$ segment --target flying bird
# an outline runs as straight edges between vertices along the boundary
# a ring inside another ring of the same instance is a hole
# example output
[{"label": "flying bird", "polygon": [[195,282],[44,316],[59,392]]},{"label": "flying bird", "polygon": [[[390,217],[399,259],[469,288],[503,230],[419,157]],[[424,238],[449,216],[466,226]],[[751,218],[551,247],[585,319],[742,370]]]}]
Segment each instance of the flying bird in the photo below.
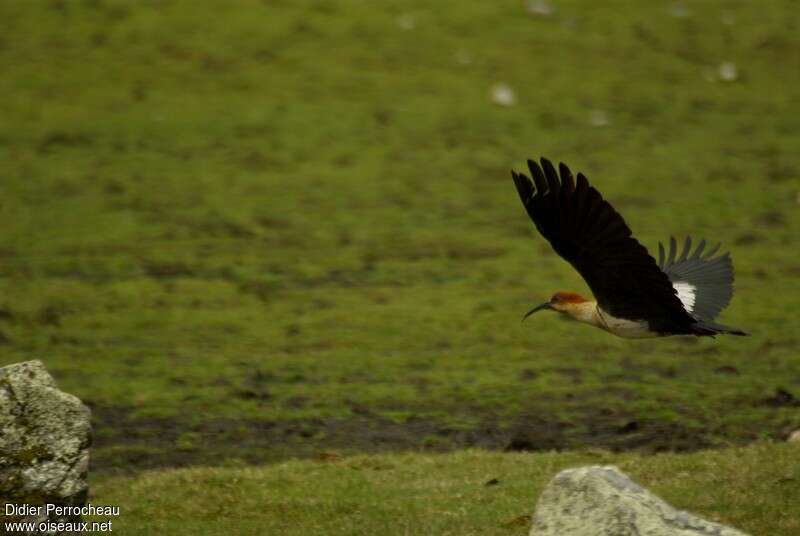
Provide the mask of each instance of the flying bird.
[{"label": "flying bird", "polygon": [[719,245],[706,251],[703,239],[693,251],[691,237],[687,237],[678,256],[676,239],[670,238],[668,255],[660,242],[658,263],[636,239],[622,217],[579,172],[576,181],[567,166],[561,163],[557,172],[550,160],[541,157],[541,164],[527,160],[532,178],[512,170],[512,176],[525,209],[542,236],[549,241],[555,252],[572,265],[584,279],[594,295],[595,301],[574,292],[556,292],[550,300],[531,309],[523,319],[540,310],[553,310],[621,337],[637,338],[679,335],[714,336],[719,334],[748,335],[740,329],[715,323],[714,319],[730,302],[733,292],[733,268],[729,253],[716,255]]}]

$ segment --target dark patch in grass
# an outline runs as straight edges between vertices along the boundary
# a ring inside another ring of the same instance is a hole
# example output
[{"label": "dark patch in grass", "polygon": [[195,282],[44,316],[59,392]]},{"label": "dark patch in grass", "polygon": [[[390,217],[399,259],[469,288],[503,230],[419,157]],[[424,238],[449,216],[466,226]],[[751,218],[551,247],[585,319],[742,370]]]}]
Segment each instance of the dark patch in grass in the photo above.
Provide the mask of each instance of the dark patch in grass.
[{"label": "dark patch in grass", "polygon": [[570,378],[573,384],[578,384],[582,382],[582,372],[579,368],[565,367],[559,367],[554,369],[554,372],[567,377]]},{"label": "dark patch in grass", "polygon": [[291,224],[288,220],[272,216],[258,216],[255,220],[258,225],[267,229],[287,229],[291,227]]},{"label": "dark patch in grass", "polygon": [[688,427],[674,422],[651,422],[638,424],[635,430],[630,427],[622,427],[628,433],[622,434],[625,439],[611,444],[611,449],[618,452],[632,450],[641,450],[648,453],[665,452],[688,452],[712,447],[716,444],[699,428]]},{"label": "dark patch in grass", "polygon": [[770,279],[770,277],[769,273],[764,270],[760,268],[754,271],[753,274],[754,277],[760,280],[765,280]]},{"label": "dark patch in grass", "polygon": [[112,196],[120,196],[126,193],[127,190],[125,185],[123,182],[113,178],[106,180],[103,186],[103,191],[108,194]]},{"label": "dark patch in grass", "polygon": [[181,277],[191,276],[194,275],[194,271],[190,267],[178,262],[169,262],[145,261],[144,270],[147,275],[154,278],[159,279]]},{"label": "dark patch in grass", "polygon": [[77,337],[55,333],[50,335],[48,339],[51,344],[58,344],[62,345],[79,346],[84,341]]},{"label": "dark patch in grass", "polygon": [[563,430],[570,425],[563,423],[542,421],[536,422],[526,421],[515,426],[512,436],[504,448],[505,451],[515,452],[520,451],[539,451],[560,450],[564,448],[568,442],[565,437]]},{"label": "dark patch in grass", "polygon": [[38,148],[39,152],[44,153],[60,147],[73,147],[90,145],[93,141],[91,137],[85,134],[68,132],[57,131],[47,134],[39,143]]},{"label": "dark patch in grass", "polygon": [[315,418],[299,420],[271,421],[252,419],[209,419],[199,423],[176,417],[133,418],[129,409],[92,406],[96,434],[92,463],[94,472],[129,472],[158,467],[176,467],[200,464],[218,464],[230,460],[258,464],[298,457],[317,457],[326,452],[382,452],[402,450],[418,450],[443,452],[467,448],[513,451],[544,451],[596,447],[617,451],[635,450],[644,452],[691,451],[710,447],[715,444],[705,429],[695,428],[672,422],[642,421],[625,414],[586,408],[578,420],[568,422],[544,415],[522,415],[507,424],[488,414],[472,427],[455,427],[437,419],[413,415],[400,422],[377,414],[365,407],[350,407],[355,416],[348,418]]},{"label": "dark patch in grass", "polygon": [[737,237],[734,241],[734,245],[749,245],[758,243],[763,241],[763,238],[756,234],[752,233],[743,233]]},{"label": "dark patch in grass", "polygon": [[587,431],[579,446],[601,447],[617,452],[635,450],[647,453],[666,452],[688,452],[713,447],[716,443],[708,429],[672,421],[648,420],[633,419],[625,413],[602,410],[588,419]]},{"label": "dark patch in grass", "polygon": [[617,432],[620,434],[629,434],[640,430],[640,425],[638,421],[630,421],[618,428]]},{"label": "dark patch in grass", "polygon": [[11,310],[6,307],[0,307],[0,321],[11,322],[15,321],[15,316]]},{"label": "dark patch in grass", "polygon": [[262,388],[245,388],[243,389],[238,389],[233,391],[233,396],[240,399],[249,400],[258,400],[265,401],[274,397],[269,392]]},{"label": "dark patch in grass", "polygon": [[734,375],[739,375],[740,373],[736,367],[728,365],[724,365],[716,368],[714,372],[719,374]]},{"label": "dark patch in grass", "polygon": [[523,369],[518,376],[521,381],[530,381],[535,379],[540,375],[537,371],[530,369]]},{"label": "dark patch in grass", "polygon": [[800,406],[800,401],[790,392],[782,388],[776,388],[775,392],[773,396],[764,398],[761,402],[762,405],[773,407],[793,407]]},{"label": "dark patch in grass", "polygon": [[777,227],[785,225],[785,219],[782,213],[776,210],[771,210],[758,215],[757,221],[761,224],[768,227]]},{"label": "dark patch in grass", "polygon": [[61,322],[62,312],[55,307],[49,305],[42,308],[39,312],[37,319],[40,324],[50,326],[59,326]]},{"label": "dark patch in grass", "polygon": [[300,395],[290,397],[284,402],[284,406],[288,408],[296,409],[300,409],[306,407],[310,398]]}]

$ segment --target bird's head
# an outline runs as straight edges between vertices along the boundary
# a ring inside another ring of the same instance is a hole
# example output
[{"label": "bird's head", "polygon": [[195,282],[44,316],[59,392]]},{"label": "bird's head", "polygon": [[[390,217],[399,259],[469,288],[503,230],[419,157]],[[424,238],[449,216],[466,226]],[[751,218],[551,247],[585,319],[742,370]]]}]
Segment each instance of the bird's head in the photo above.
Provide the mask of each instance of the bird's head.
[{"label": "bird's head", "polygon": [[555,293],[550,300],[537,306],[532,309],[523,317],[523,321],[532,314],[541,310],[548,309],[575,316],[573,312],[583,304],[590,302],[587,298],[575,292],[561,291]]}]

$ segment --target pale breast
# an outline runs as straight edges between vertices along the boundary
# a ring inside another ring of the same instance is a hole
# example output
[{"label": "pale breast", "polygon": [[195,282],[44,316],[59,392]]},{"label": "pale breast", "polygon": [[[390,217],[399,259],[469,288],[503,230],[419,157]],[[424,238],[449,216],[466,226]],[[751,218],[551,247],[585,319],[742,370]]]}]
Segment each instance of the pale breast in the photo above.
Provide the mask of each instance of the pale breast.
[{"label": "pale breast", "polygon": [[648,322],[643,320],[633,320],[615,317],[604,311],[598,305],[597,309],[598,321],[598,326],[604,329],[615,335],[626,338],[640,338],[657,337],[661,334],[650,330]]}]

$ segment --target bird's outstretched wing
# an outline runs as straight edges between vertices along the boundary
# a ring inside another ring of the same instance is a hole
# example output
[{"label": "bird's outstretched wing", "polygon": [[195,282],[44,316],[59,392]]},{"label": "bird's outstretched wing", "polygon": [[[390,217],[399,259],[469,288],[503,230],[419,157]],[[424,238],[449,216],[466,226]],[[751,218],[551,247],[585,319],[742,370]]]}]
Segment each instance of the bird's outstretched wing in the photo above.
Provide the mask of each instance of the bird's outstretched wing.
[{"label": "bird's outstretched wing", "polygon": [[659,242],[659,268],[666,273],[673,285],[683,285],[689,292],[692,306],[689,310],[693,316],[703,320],[711,321],[730,303],[733,293],[734,276],[732,262],[728,252],[714,257],[720,246],[717,245],[704,253],[706,241],[702,240],[692,253],[692,238],[687,235],[681,254],[676,257],[677,245],[675,238],[671,237],[669,243],[669,252],[666,257],[664,246]]},{"label": "bird's outstretched wing", "polygon": [[550,243],[555,251],[578,271],[590,287],[600,307],[606,312],[616,317],[637,320],[646,319],[654,331],[675,332],[684,330],[696,321],[684,308],[668,276],[663,272],[641,244],[631,236],[631,230],[620,215],[579,172],[576,181],[565,164],[559,164],[559,173],[547,159],[541,158],[541,167],[534,161],[528,161],[533,183],[527,176],[511,171],[514,181],[525,208],[539,231]]}]

